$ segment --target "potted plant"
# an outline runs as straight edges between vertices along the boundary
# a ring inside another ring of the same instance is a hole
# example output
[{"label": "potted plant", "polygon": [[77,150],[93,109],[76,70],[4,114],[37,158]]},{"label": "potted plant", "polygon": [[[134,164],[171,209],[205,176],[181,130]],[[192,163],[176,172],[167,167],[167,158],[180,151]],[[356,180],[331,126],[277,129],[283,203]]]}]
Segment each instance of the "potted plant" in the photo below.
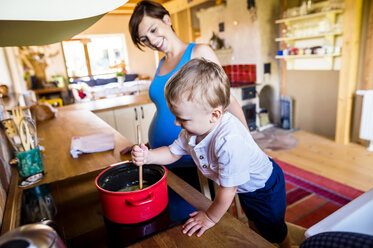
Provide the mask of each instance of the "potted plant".
[{"label": "potted plant", "polygon": [[126,67],[124,60],[120,60],[122,61],[120,63],[110,67],[111,68],[116,68],[119,70],[116,73],[117,81],[121,86],[124,82],[125,81]]},{"label": "potted plant", "polygon": [[116,73],[117,81],[121,86],[124,82],[125,80],[125,74],[121,72],[118,72]]}]

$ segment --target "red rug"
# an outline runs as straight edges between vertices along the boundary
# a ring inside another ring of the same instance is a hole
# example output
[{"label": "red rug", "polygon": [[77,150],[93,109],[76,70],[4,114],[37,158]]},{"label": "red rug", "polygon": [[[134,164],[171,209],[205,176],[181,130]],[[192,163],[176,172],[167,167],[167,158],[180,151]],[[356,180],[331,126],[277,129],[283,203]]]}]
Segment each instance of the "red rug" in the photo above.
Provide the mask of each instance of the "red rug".
[{"label": "red rug", "polygon": [[291,165],[282,161],[275,159],[282,169],[285,177],[287,197],[286,195],[287,205],[286,215],[285,217],[286,221],[308,228],[320,221],[341,207],[360,195],[364,192],[332,180],[304,170]]}]

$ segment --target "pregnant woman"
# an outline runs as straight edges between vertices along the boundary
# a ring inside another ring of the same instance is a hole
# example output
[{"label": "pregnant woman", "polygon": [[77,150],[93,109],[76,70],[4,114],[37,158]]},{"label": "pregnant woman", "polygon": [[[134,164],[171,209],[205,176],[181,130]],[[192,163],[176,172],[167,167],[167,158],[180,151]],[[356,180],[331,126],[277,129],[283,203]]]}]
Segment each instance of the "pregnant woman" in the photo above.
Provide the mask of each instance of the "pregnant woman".
[{"label": "pregnant woman", "polygon": [[[149,131],[149,144],[152,149],[172,144],[177,138],[182,128],[175,125],[175,118],[168,108],[164,94],[164,88],[169,78],[177,72],[185,63],[194,58],[202,57],[215,63],[220,64],[217,57],[214,52],[208,45],[184,42],[177,36],[173,29],[170,14],[161,4],[150,1],[141,1],[136,6],[129,22],[129,27],[133,43],[140,49],[145,46],[151,49],[166,54],[161,60],[149,89],[149,93],[151,100],[155,103],[157,110],[153,118]],[[196,167],[190,156],[183,158],[174,164],[167,166],[171,171],[195,187],[199,187]],[[236,99],[231,94],[230,103],[228,110],[234,115],[247,127],[246,121],[242,110]]]}]

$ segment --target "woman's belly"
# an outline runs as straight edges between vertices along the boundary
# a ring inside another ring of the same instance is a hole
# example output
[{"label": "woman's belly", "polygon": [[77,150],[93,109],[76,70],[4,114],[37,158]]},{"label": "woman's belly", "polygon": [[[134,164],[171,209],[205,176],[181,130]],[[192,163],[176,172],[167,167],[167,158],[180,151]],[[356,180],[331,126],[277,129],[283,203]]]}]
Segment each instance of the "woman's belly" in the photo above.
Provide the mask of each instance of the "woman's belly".
[{"label": "woman's belly", "polygon": [[152,149],[157,148],[163,146],[167,146],[173,143],[177,139],[181,129],[180,127],[175,125],[175,118],[169,110],[164,110],[164,108],[162,112],[157,110],[153,118],[149,130],[148,137],[149,135],[149,144]]}]

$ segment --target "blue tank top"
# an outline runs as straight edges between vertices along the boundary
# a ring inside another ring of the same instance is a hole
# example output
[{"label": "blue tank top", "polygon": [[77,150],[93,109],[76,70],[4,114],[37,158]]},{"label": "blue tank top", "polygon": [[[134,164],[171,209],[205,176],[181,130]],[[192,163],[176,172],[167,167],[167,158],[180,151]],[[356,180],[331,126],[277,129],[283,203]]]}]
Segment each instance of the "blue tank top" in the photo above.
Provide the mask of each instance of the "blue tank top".
[{"label": "blue tank top", "polygon": [[177,139],[180,132],[182,128],[175,125],[175,117],[170,111],[167,104],[164,93],[164,89],[165,85],[170,77],[176,73],[182,66],[190,60],[193,49],[196,44],[194,43],[190,43],[184,53],[178,64],[170,73],[160,76],[159,73],[160,68],[165,59],[164,56],[161,60],[149,89],[149,95],[151,99],[155,104],[157,110],[153,117],[149,130],[148,137],[149,135],[149,144],[152,149],[157,148],[163,146],[167,146],[173,143],[173,141]]}]

